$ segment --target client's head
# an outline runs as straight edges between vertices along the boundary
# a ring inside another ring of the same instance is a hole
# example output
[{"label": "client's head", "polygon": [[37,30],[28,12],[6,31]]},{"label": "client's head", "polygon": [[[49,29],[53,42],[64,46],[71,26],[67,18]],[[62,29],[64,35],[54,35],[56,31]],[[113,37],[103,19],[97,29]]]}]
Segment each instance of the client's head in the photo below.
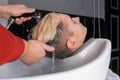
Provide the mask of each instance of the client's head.
[{"label": "client's head", "polygon": [[[77,49],[81,47],[84,42],[86,35],[87,31],[86,27],[85,27],[79,22],[79,20],[80,22],[79,17],[72,18],[68,15],[59,13],[50,13],[48,14],[44,17],[43,18],[33,29],[32,38],[33,39],[39,40],[45,43],[55,47],[55,57],[58,58],[65,58],[70,56],[73,55],[73,54]],[[50,55],[50,54],[51,53],[47,54]]]}]

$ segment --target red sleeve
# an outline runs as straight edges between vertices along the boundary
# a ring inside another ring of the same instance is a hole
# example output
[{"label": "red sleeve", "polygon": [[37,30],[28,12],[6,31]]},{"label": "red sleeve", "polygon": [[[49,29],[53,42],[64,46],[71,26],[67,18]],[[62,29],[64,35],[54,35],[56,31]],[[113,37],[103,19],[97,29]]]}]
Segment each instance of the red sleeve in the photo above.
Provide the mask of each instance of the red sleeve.
[{"label": "red sleeve", "polygon": [[25,45],[22,39],[12,34],[9,30],[5,29],[1,24],[0,27],[0,65],[13,61],[19,58],[22,54],[24,50],[25,46]]}]

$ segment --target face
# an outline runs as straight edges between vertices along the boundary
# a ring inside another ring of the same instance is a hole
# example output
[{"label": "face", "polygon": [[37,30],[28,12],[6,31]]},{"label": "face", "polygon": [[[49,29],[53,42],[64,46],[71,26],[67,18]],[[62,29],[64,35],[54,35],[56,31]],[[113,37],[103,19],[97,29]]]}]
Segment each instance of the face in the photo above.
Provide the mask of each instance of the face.
[{"label": "face", "polygon": [[[83,43],[84,42],[87,31],[86,27],[81,24],[80,21],[79,17],[76,17],[72,18],[69,16],[65,14],[59,14],[58,12],[57,16],[58,15],[60,20],[62,21],[63,25],[65,25],[66,28],[67,26],[68,31],[72,33],[73,34],[69,39],[67,45],[71,50],[72,48],[72,51],[74,51],[80,47]],[[66,33],[64,34],[67,34],[67,30]]]}]

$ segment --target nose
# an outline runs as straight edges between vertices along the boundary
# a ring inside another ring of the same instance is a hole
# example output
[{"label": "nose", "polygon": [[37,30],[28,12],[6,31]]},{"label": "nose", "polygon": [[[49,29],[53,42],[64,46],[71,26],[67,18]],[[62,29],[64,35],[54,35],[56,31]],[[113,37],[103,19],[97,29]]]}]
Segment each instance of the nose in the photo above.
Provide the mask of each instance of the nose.
[{"label": "nose", "polygon": [[78,17],[74,17],[76,18],[71,18],[78,23],[80,23],[80,18]]}]

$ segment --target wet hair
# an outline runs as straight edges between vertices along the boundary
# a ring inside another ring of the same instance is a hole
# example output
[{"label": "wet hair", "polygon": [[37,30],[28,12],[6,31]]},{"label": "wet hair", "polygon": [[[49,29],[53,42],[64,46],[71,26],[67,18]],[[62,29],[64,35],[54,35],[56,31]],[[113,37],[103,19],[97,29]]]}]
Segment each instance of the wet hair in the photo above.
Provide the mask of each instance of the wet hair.
[{"label": "wet hair", "polygon": [[[67,31],[65,30],[62,30],[62,27],[64,29],[64,25],[61,23],[57,26],[56,33],[56,34],[53,40],[47,42],[48,45],[51,45],[55,47],[55,51],[53,52],[56,54],[54,54],[56,58],[62,58],[60,59],[65,58],[71,56],[73,52],[67,47],[67,41],[70,35],[68,34],[64,34],[64,31]],[[52,54],[48,53],[47,56],[52,57]]]},{"label": "wet hair", "polygon": [[[67,47],[67,42],[68,38],[73,34],[69,32],[63,23],[64,22],[59,21],[59,18],[57,18],[56,13],[50,13],[48,14],[34,27],[32,35],[32,39],[39,40],[47,44],[55,47],[55,49],[54,54],[56,58],[61,58],[59,59],[65,58],[71,56],[73,52]],[[52,53],[48,52],[47,51],[46,56],[51,57],[52,57]],[[67,35],[66,33],[67,31]]]},{"label": "wet hair", "polygon": [[56,32],[56,28],[58,21],[55,17],[55,13],[48,13],[44,18],[43,16],[42,20],[40,20],[40,22],[33,28],[32,35],[32,39],[39,40],[44,43],[48,42],[49,40],[53,40],[53,39],[55,36]]}]

